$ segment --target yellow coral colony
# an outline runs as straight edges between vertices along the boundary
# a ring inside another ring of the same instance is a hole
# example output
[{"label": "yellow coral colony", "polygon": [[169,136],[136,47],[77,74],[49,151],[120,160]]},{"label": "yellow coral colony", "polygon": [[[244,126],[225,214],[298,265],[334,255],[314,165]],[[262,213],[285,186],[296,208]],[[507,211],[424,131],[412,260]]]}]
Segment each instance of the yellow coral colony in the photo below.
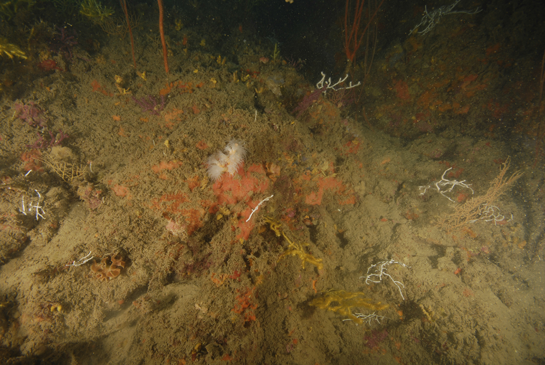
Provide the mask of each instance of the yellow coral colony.
[{"label": "yellow coral colony", "polygon": [[363,307],[375,311],[384,310],[390,306],[387,304],[381,304],[381,302],[374,303],[370,302],[370,299],[365,297],[363,292],[350,292],[342,290],[331,290],[314,299],[310,303],[310,305],[323,309],[336,312],[347,317],[356,323],[361,324],[363,323],[363,319],[355,316],[352,312],[352,308],[357,307]]},{"label": "yellow coral colony", "polygon": [[13,44],[8,43],[8,41],[4,38],[0,37],[0,55],[5,55],[12,59],[15,57],[24,58],[22,59],[27,59],[27,57],[23,51],[17,46]]},{"label": "yellow coral colony", "polygon": [[276,236],[279,237],[282,235],[281,228],[281,224],[278,222],[269,217],[264,217],[265,222],[268,223],[269,223],[271,231],[275,232]]},{"label": "yellow coral colony", "polygon": [[279,43],[275,43],[273,54],[271,56],[273,60],[273,62],[280,58],[280,50],[278,44]]},{"label": "yellow coral colony", "polygon": [[113,9],[103,5],[96,0],[84,0],[81,5],[80,13],[85,16],[89,18],[93,23],[100,24],[104,22],[105,18],[109,17],[114,13]]},{"label": "yellow coral colony", "polygon": [[11,0],[9,1],[0,1],[0,19],[7,20],[11,19],[22,9],[30,10],[37,2],[33,0]]},{"label": "yellow coral colony", "polygon": [[268,217],[264,217],[265,221],[269,224],[271,229],[275,232],[276,236],[280,237],[281,234],[288,243],[288,249],[279,257],[279,261],[286,256],[297,256],[301,259],[302,263],[302,268],[305,269],[305,262],[309,263],[316,266],[318,270],[322,270],[323,266],[322,259],[317,259],[313,255],[305,253],[303,247],[309,244],[304,244],[296,243],[292,242],[287,236],[281,229],[281,224]]},{"label": "yellow coral colony", "polygon": [[317,259],[312,255],[304,252],[303,245],[309,245],[307,244],[301,244],[292,242],[282,231],[284,237],[288,243],[289,247],[288,250],[283,253],[279,258],[279,260],[289,255],[294,256],[298,256],[301,260],[302,268],[305,269],[305,262],[309,263],[316,266],[318,270],[322,270],[323,266],[322,259]]},{"label": "yellow coral colony", "polygon": [[179,31],[183,28],[183,24],[181,20],[177,19],[175,21],[175,28],[178,32]]}]

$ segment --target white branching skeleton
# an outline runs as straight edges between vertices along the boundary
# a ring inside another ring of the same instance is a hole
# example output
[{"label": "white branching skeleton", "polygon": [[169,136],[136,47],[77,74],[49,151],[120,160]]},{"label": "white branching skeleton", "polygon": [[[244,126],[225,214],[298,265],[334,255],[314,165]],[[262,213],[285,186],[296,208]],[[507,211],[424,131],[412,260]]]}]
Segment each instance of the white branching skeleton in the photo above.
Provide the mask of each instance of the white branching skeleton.
[{"label": "white branching skeleton", "polygon": [[259,202],[259,204],[254,208],[246,221],[247,222],[251,219],[252,215],[256,212],[263,203],[269,200],[273,197],[274,197],[274,194],[266,198]]},{"label": "white branching skeleton", "polygon": [[74,261],[70,264],[65,265],[68,267],[71,266],[78,267],[86,263],[94,258],[94,256],[92,256],[92,251],[90,251],[87,255],[76,261]]},{"label": "white branching skeleton", "polygon": [[[363,322],[367,323],[367,325],[369,325],[374,321],[375,321],[379,324],[387,317],[378,315],[374,312],[370,314],[354,313],[354,314],[357,318],[362,319]],[[351,321],[351,319],[343,319],[343,321]]]},{"label": "white branching skeleton", "polygon": [[389,278],[398,288],[400,293],[403,300],[405,300],[404,296],[401,289],[404,285],[403,283],[394,279],[387,271],[388,267],[395,264],[400,265],[403,267],[408,268],[408,266],[392,259],[388,261],[382,261],[372,265],[368,268],[365,276],[361,276],[360,279],[365,278],[365,282],[368,286],[371,283],[380,283],[383,281],[383,277]]},{"label": "white branching skeleton", "polygon": [[[444,197],[454,203],[458,203],[446,194],[451,192],[458,186],[470,190],[472,195],[475,191],[471,188],[471,184],[467,184],[465,179],[461,181],[455,180],[450,180],[445,177],[448,171],[452,170],[452,167],[444,171],[440,181],[436,182],[434,186],[430,185],[424,186],[419,186],[420,196],[425,195],[428,190],[434,188]],[[506,216],[501,213],[501,209],[494,205],[483,203],[478,208],[477,212],[478,218],[469,221],[469,223],[475,223],[479,221],[492,222],[496,225],[499,223],[507,223],[513,220],[513,214],[510,215],[510,219],[506,220]]]},{"label": "white branching skeleton", "polygon": [[499,223],[507,223],[513,220],[513,214],[510,214],[510,219],[506,220],[505,216],[501,212],[500,208],[496,206],[483,203],[479,208],[479,218],[472,220],[470,220],[469,223],[474,223],[478,221],[490,222],[494,222],[494,225],[497,225]]},{"label": "white branching skeleton", "polygon": [[467,14],[472,15],[478,13],[483,10],[479,7],[471,11],[467,10],[453,11],[454,7],[462,0],[457,0],[450,5],[440,7],[430,12],[427,11],[427,6],[425,6],[425,10],[420,23],[411,30],[409,34],[411,34],[421,27],[425,27],[424,30],[417,32],[420,34],[425,34],[429,32],[439,23],[441,18],[446,15],[455,14]]},{"label": "white branching skeleton", "polygon": [[25,204],[24,195],[22,198],[21,207],[20,212],[24,214],[25,215],[30,214],[34,214],[37,221],[41,218],[41,219],[45,219],[45,214],[46,214],[43,208],[39,203],[43,203],[43,199],[40,193],[36,190],[35,191],[38,196],[38,200],[35,202],[30,201],[28,204]]},{"label": "white branching skeleton", "polygon": [[324,95],[326,94],[328,90],[338,91],[343,89],[347,90],[361,85],[361,82],[356,83],[358,84],[353,85],[351,81],[350,82],[348,86],[344,87],[340,87],[336,86],[339,85],[346,81],[348,77],[348,73],[344,78],[339,78],[339,82],[338,80],[335,84],[332,84],[331,77],[326,81],[325,78],[326,78],[326,74],[322,72],[321,71],[322,78],[316,85],[317,89],[324,89],[323,93]]},{"label": "white branching skeleton", "polygon": [[[445,194],[447,193],[451,193],[456,186],[460,186],[470,190],[473,195],[474,193],[473,189],[469,186],[472,184],[466,184],[466,180],[460,181],[454,180],[450,180],[445,178],[446,173],[452,169],[452,167],[444,171],[443,175],[441,176],[441,180],[435,183],[435,187],[438,192],[443,196],[452,202],[457,202]],[[419,186],[420,194],[422,197],[432,186],[428,185],[426,186]]]}]

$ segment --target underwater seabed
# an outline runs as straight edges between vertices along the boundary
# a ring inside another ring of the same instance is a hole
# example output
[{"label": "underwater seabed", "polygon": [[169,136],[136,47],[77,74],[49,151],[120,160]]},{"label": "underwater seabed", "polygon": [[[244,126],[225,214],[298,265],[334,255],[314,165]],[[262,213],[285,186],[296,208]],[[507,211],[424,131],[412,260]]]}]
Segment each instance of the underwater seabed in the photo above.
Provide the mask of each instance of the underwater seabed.
[{"label": "underwater seabed", "polygon": [[0,296],[2,358],[12,363],[145,364],[357,364],[366,363],[389,364],[528,364],[543,360],[545,307],[543,245],[543,168],[533,168],[534,147],[490,138],[465,136],[448,127],[438,134],[426,133],[410,140],[393,137],[344,115],[341,105],[321,96],[296,118],[280,102],[282,95],[305,95],[313,89],[291,66],[260,61],[260,52],[241,55],[237,73],[205,52],[193,50],[179,56],[167,80],[159,62],[149,64],[147,72],[136,76],[127,59],[111,45],[107,54],[86,61],[75,57],[70,67],[71,79],[60,69],[36,79],[23,98],[13,101],[2,98],[0,189]]}]

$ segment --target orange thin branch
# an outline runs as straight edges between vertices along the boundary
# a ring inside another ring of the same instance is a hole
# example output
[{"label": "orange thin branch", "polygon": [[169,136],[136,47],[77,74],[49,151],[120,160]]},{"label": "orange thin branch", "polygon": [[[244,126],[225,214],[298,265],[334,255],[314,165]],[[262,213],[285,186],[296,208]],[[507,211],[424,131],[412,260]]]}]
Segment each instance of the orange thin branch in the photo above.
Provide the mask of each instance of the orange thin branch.
[{"label": "orange thin branch", "polygon": [[167,55],[167,48],[165,40],[163,24],[163,4],[162,0],[158,0],[159,12],[159,26],[161,41],[163,49],[163,56],[164,60],[165,70],[168,75],[169,72],[168,62]]},{"label": "orange thin branch", "polygon": [[123,9],[125,15],[130,37],[131,42],[131,46],[132,56],[135,70],[137,68],[136,64],[135,53],[134,41],[133,36],[132,29],[130,25],[128,12],[126,2],[126,0],[120,0],[122,9]]}]

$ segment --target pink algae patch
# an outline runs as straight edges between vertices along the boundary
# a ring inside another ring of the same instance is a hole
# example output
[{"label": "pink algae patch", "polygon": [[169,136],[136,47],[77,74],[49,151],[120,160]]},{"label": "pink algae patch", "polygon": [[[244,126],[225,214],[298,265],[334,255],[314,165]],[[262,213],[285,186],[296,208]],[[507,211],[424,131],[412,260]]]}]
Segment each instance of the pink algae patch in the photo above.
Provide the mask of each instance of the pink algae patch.
[{"label": "pink algae patch", "polygon": [[399,80],[397,81],[396,81],[394,86],[396,91],[397,97],[402,100],[410,100],[409,88],[407,83],[405,81]]},{"label": "pink algae patch", "polygon": [[350,141],[343,145],[345,154],[357,154],[359,151],[361,147],[361,141],[356,138],[354,140]]},{"label": "pink algae patch", "polygon": [[269,180],[266,176],[265,171],[261,165],[254,164],[248,168],[248,171],[244,171],[244,164],[239,168],[236,174],[232,176],[225,172],[220,179],[213,185],[213,193],[218,197],[217,205],[225,204],[235,204],[241,201],[245,201],[251,196],[250,193],[263,193],[269,188]]},{"label": "pink algae patch", "polygon": [[169,220],[165,228],[167,231],[171,232],[174,236],[178,236],[182,235],[186,232],[186,228],[185,225],[180,224],[174,220]]},{"label": "pink algae patch", "polygon": [[194,189],[200,186],[199,176],[197,175],[187,179],[186,181],[191,192],[193,192]]},{"label": "pink algae patch", "polygon": [[180,235],[184,232],[190,235],[203,226],[203,222],[202,220],[206,212],[204,208],[191,208],[196,205],[191,200],[187,194],[181,193],[174,193],[170,194],[164,194],[157,198],[152,199],[150,207],[151,209],[159,211],[163,217],[169,221],[165,228],[174,235]]},{"label": "pink algae patch", "polygon": [[123,197],[127,197],[129,194],[128,188],[124,186],[116,184],[116,185],[113,186],[112,190],[115,194],[116,196]]},{"label": "pink algae patch", "polygon": [[209,146],[202,140],[196,143],[196,147],[201,150],[204,150],[208,148]]},{"label": "pink algae patch", "polygon": [[262,165],[255,164],[248,167],[247,171],[244,171],[244,166],[240,167],[235,175],[232,176],[226,173],[212,186],[214,193],[217,198],[217,202],[211,204],[210,211],[216,210],[218,205],[225,204],[234,205],[240,202],[246,202],[248,207],[243,210],[239,214],[240,218],[237,225],[241,232],[237,235],[237,239],[242,239],[247,240],[251,232],[255,225],[253,217],[247,223],[246,221],[249,217],[253,209],[257,206],[260,201],[251,199],[254,194],[264,193],[269,187],[270,182]]},{"label": "pink algae patch", "polygon": [[158,165],[154,165],[153,164],[152,169],[155,173],[159,173],[163,170],[173,170],[173,169],[181,166],[183,162],[179,161],[161,161]]},{"label": "pink algae patch", "polygon": [[305,197],[305,203],[309,205],[321,205],[324,193],[327,189],[339,195],[341,195],[341,199],[338,200],[338,203],[342,205],[351,204],[355,204],[356,200],[355,196],[350,192],[346,192],[346,186],[339,180],[333,177],[329,177],[323,178],[320,177],[318,183],[318,191],[312,192]]},{"label": "pink algae patch", "polygon": [[456,110],[455,111],[456,114],[467,114],[470,108],[470,106],[468,105],[466,106],[465,106]]},{"label": "pink algae patch", "polygon": [[320,205],[322,201],[323,195],[323,189],[321,189],[317,192],[312,192],[308,195],[305,198],[305,203],[309,205]]},{"label": "pink algae patch", "polygon": [[152,170],[157,174],[160,179],[167,180],[168,178],[166,174],[162,173],[162,171],[167,170],[172,170],[182,165],[182,161],[161,161],[158,165],[154,165],[152,166]]},{"label": "pink algae patch", "polygon": [[320,178],[318,184],[319,188],[321,189],[325,189],[336,190],[340,189],[344,190],[344,186],[341,181],[333,177],[328,177],[324,178]]},{"label": "pink algae patch", "polygon": [[255,207],[260,202],[258,201],[252,204],[241,213],[241,217],[238,222],[238,226],[240,229],[240,233],[235,238],[240,239],[248,240],[249,236],[255,225],[254,219],[250,219],[247,223],[246,221],[250,215],[253,209],[251,206]]},{"label": "pink algae patch", "polygon": [[185,211],[181,209],[182,204],[188,202],[189,200],[186,194],[180,193],[174,194],[165,194],[160,197],[152,200],[151,203],[151,209],[161,210],[165,212],[174,213],[182,213]]},{"label": "pink algae patch", "polygon": [[204,209],[183,209],[182,214],[185,218],[187,225],[187,234],[190,235],[203,226],[202,218],[204,217],[205,211]]}]

